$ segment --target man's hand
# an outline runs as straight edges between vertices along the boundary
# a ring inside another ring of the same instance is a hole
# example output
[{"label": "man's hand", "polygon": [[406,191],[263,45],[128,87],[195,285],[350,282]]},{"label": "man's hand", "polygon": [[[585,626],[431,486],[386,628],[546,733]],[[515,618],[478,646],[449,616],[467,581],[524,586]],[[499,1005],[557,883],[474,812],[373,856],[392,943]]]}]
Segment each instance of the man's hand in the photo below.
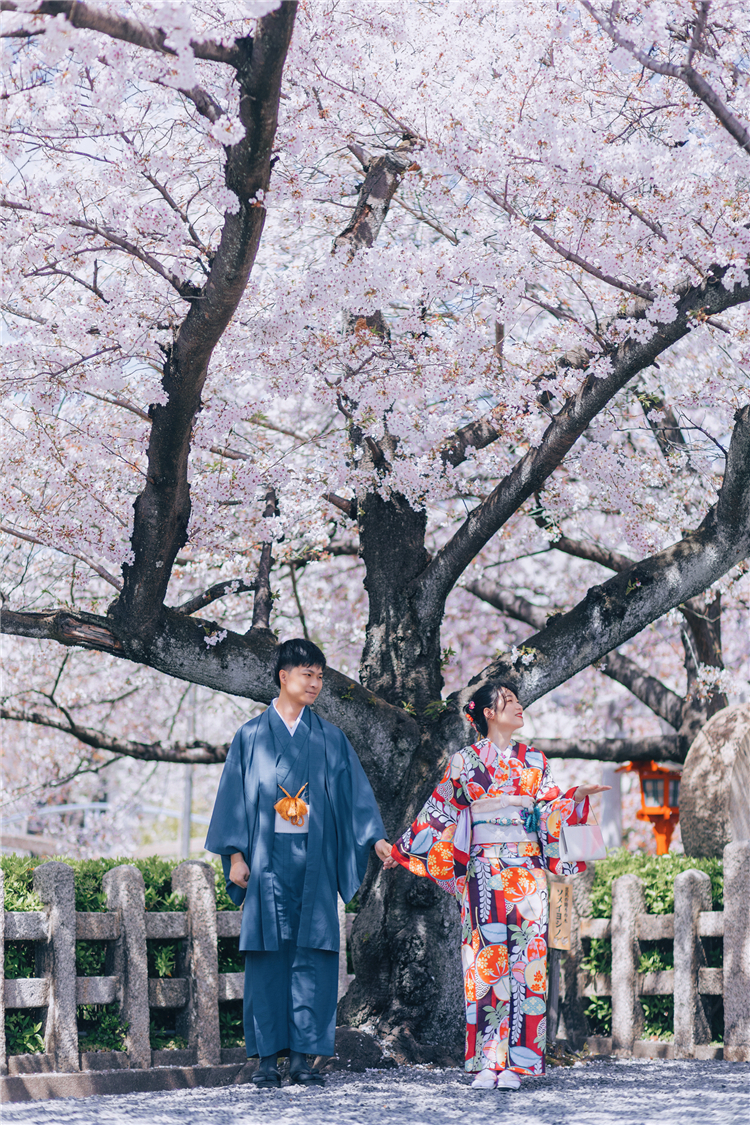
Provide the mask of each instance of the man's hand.
[{"label": "man's hand", "polygon": [[391,852],[392,847],[388,841],[384,840],[380,840],[374,846],[377,856],[383,863],[383,868],[389,870],[400,866],[396,860],[392,858]]},{"label": "man's hand", "polygon": [[242,853],[234,853],[231,857],[231,863],[229,877],[230,881],[241,888],[246,889],[249,881],[250,871]]},{"label": "man's hand", "polygon": [[611,789],[611,786],[590,784],[588,785],[579,785],[573,795],[573,801],[577,804],[583,801],[587,796],[591,796]]}]

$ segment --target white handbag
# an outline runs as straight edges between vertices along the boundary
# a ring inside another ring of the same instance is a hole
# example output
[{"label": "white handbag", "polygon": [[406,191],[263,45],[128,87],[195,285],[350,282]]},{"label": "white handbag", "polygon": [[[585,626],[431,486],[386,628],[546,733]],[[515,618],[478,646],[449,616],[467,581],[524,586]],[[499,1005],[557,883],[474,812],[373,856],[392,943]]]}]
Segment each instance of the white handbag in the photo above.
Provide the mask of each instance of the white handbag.
[{"label": "white handbag", "polygon": [[562,824],[559,842],[559,853],[560,859],[570,862],[592,861],[606,858],[606,851],[600,827],[595,822],[575,825]]}]

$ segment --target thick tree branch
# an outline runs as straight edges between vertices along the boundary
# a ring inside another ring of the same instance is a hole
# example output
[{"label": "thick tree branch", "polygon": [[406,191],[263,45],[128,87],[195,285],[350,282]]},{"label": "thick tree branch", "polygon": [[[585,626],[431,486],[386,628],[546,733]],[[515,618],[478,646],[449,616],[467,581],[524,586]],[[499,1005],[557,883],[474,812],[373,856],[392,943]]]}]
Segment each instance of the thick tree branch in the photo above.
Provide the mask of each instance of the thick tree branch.
[{"label": "thick tree branch", "polygon": [[[471,684],[497,677],[508,677],[516,682],[519,696],[527,705],[626,642],[657,618],[704,591],[750,553],[750,405],[736,412],[736,423],[728,454],[724,479],[716,505],[709,510],[699,527],[672,546],[639,562],[602,585],[592,587],[578,605],[525,642],[525,657],[532,656],[531,662],[500,660],[493,662]],[[471,686],[458,696],[468,698]]]},{"label": "thick tree branch", "polygon": [[567,758],[612,762],[624,762],[633,760],[684,761],[689,748],[689,740],[683,736],[675,734],[640,738],[616,738],[595,740],[587,739],[533,739],[534,746],[548,757]]},{"label": "thick tree branch", "polygon": [[133,561],[123,567],[124,590],[111,611],[127,627],[123,630],[136,658],[146,652],[157,629],[175,556],[186,540],[191,507],[187,471],[192,433],[212,353],[242,299],[256,255],[266,215],[261,200],[270,183],[272,149],[277,123],[282,74],[294,23],[296,4],[286,0],[279,10],[259,20],[255,40],[236,40],[237,77],[240,88],[240,117],[246,136],[227,150],[226,185],[239,199],[236,213],[226,213],[220,243],[199,301],[194,301],[178,332],[166,362],[162,382],[168,402],[153,407],[146,487],[136,500],[132,541]]},{"label": "thick tree branch", "polygon": [[[582,5],[618,46],[626,51],[643,67],[653,73],[677,79],[685,83],[698,99],[702,101],[723,127],[745,152],[750,153],[750,132],[730,110],[710,84],[693,68],[692,62],[697,46],[694,33],[688,50],[686,63],[682,65],[659,62],[651,53],[639,50],[632,41],[619,33],[609,15],[600,14],[589,0],[580,0]],[[699,41],[702,35],[710,5],[704,0],[695,28]]]},{"label": "thick tree branch", "polygon": [[[27,14],[56,16],[63,15],[73,26],[98,32],[110,38],[130,43],[145,49],[168,55],[175,55],[176,51],[166,45],[167,33],[159,28],[150,28],[140,22],[99,10],[78,0],[51,0],[37,5]],[[236,47],[228,48],[218,42],[190,40],[190,45],[196,58],[227,63],[234,66],[238,65],[240,56]],[[0,11],[18,12],[18,5],[12,0],[1,0]]]},{"label": "thick tree branch", "polygon": [[60,731],[70,735],[86,746],[120,756],[125,756],[142,760],[192,764],[212,764],[224,762],[230,744],[217,746],[198,740],[190,742],[177,742],[166,746],[159,742],[149,743],[117,739],[95,729],[70,721],[55,718],[36,711],[24,711],[12,708],[0,707],[0,719],[33,724]]},{"label": "thick tree branch", "polygon": [[[472,511],[459,529],[434,557],[420,577],[420,612],[426,619],[438,613],[457,578],[498,530],[559,466],[578,438],[603,407],[636,375],[655,360],[662,352],[689,333],[696,322],[707,315],[750,301],[750,283],[725,288],[721,281],[726,271],[719,269],[715,278],[698,286],[686,287],[678,301],[675,319],[656,328],[648,340],[640,341],[629,339],[609,352],[610,372],[603,375],[598,371],[589,373],[579,390],[552,419],[538,446],[531,448],[485,500]],[[633,313],[633,320],[643,319],[644,312]]]}]

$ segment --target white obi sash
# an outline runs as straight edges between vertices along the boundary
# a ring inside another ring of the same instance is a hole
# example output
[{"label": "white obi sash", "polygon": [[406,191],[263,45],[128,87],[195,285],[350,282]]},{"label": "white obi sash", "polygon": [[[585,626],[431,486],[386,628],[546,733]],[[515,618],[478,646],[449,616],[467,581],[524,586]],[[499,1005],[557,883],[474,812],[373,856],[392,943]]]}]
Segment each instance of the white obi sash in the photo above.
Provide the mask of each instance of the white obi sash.
[{"label": "white obi sash", "polygon": [[481,811],[471,805],[471,841],[473,845],[483,847],[506,843],[514,843],[538,840],[537,833],[527,831],[522,820],[520,807],[513,805],[505,805],[502,798],[482,799],[480,803],[483,807]]}]

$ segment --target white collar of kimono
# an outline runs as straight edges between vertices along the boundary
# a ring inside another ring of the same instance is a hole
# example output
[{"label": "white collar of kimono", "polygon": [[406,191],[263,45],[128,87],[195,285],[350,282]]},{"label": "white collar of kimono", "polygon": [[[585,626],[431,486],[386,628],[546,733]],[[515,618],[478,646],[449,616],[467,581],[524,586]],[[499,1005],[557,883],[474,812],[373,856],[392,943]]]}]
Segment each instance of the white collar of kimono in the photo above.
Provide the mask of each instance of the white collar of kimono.
[{"label": "white collar of kimono", "polygon": [[300,711],[296,719],[293,723],[289,723],[280,713],[277,705],[277,701],[275,698],[272,702],[274,709],[279,717],[284,723],[292,737],[293,737],[300,722],[304,706]]}]

